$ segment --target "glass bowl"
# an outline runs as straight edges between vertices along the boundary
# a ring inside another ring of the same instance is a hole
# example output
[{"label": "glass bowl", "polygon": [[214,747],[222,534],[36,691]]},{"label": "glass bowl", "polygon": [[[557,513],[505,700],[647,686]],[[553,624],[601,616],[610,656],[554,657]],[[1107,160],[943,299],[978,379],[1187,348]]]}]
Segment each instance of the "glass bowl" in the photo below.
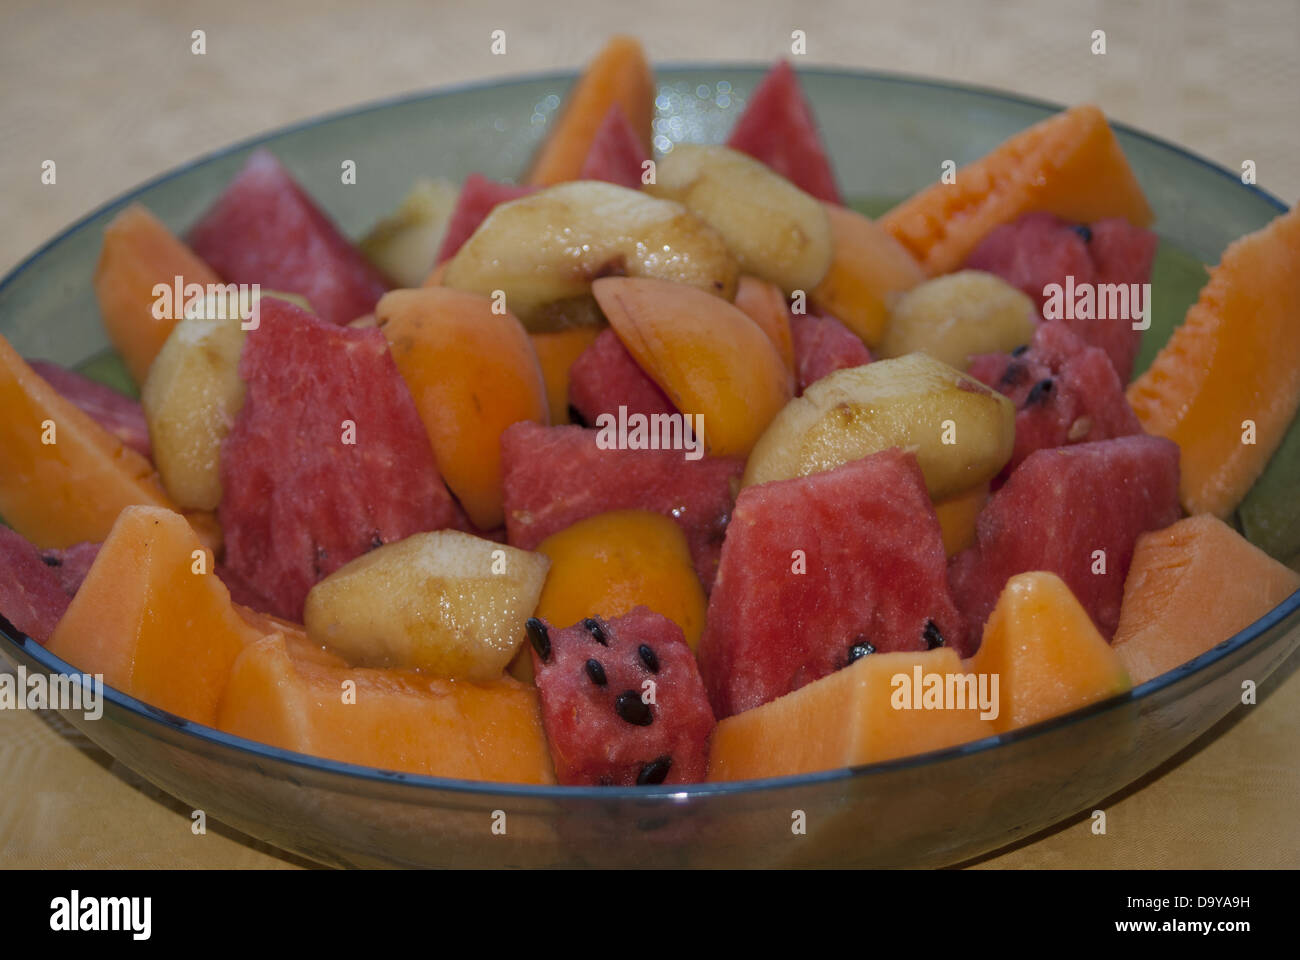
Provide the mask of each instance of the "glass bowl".
[{"label": "glass bowl", "polygon": [[[1174,755],[1238,705],[1243,680],[1263,681],[1300,643],[1299,592],[1257,622],[1186,665],[1120,696],[1038,725],[944,751],[873,765],[763,781],[628,789],[503,785],[407,775],[293,754],[188,722],[108,688],[102,719],[66,714],[90,739],[165,791],[245,833],[321,863],[344,866],[939,866],[969,859],[1027,836],[1094,805]],[[211,202],[254,146],[265,144],[283,159],[320,203],[354,236],[395,205],[417,176],[512,178],[522,169],[572,77],[555,75],[438,91],[357,109],[274,132],[170,172],[95,211],[43,246],[0,284],[0,329],[21,353],[77,366],[107,348],[90,287],[105,222],[128,202],[139,201],[180,232]],[[807,69],[800,76],[819,116],[846,196],[896,199],[930,183],[948,158],[964,164],[1058,107],[991,91],[870,73]],[[1260,227],[1286,208],[1278,201],[1199,157],[1133,130],[1117,128],[1118,136],[1155,210],[1162,239],[1193,262],[1214,263],[1228,242]],[[656,130],[659,143],[722,140],[764,68],[704,66],[661,69]],[[1164,282],[1157,265],[1155,314],[1140,363],[1147,363],[1195,294],[1196,269],[1182,283]],[[31,672],[72,670],[30,639],[0,633],[0,653]],[[356,184],[343,185],[338,171],[347,158],[357,162]],[[791,830],[801,811],[806,833]]]}]

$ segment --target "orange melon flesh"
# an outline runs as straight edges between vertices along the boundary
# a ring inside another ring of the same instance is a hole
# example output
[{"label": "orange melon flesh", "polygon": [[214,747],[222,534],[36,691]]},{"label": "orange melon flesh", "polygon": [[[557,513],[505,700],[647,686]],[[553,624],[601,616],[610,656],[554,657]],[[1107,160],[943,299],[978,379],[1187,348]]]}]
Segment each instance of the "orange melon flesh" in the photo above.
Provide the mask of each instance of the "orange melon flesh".
[{"label": "orange melon flesh", "polygon": [[870,347],[876,347],[882,340],[894,302],[903,293],[918,285],[926,279],[925,271],[912,255],[884,226],[850,209],[825,203],[832,233],[833,250],[831,267],[810,295],[815,305],[843,323]]},{"label": "orange melon flesh", "polygon": [[102,673],[105,683],[147,703],[196,722],[211,725],[231,667],[246,644],[259,640],[264,632],[237,613],[221,580],[214,574],[211,555],[204,557],[204,573],[195,573],[195,551],[203,549],[193,530],[180,514],[154,507],[126,507],[104,542],[85,579],[47,644],[49,651],[87,674]]},{"label": "orange melon flesh", "polygon": [[[232,734],[309,755],[404,772],[468,779],[547,784],[555,782],[535,690],[507,679],[482,686],[400,670],[333,667],[295,655],[277,633],[248,646],[234,664],[217,719],[217,727]],[[345,703],[345,688],[355,698]],[[347,680],[355,684],[354,692],[344,686]]]},{"label": "orange melon flesh", "polygon": [[1129,689],[1131,682],[1116,652],[1109,646],[1065,583],[1053,573],[1039,571],[1020,574],[1008,580],[984,629],[981,647],[967,663],[973,672],[999,676],[999,715],[989,723],[998,732],[1032,724],[1093,703]]},{"label": "orange melon flesh", "polygon": [[[33,371],[4,338],[0,336],[0,447],[5,461],[0,473],[0,517],[40,549],[63,548],[82,541],[103,542],[123,508],[132,504],[172,507],[148,459],[125,445],[61,395]],[[46,444],[47,422],[53,424],[53,443]]]},{"label": "orange melon flesh", "polygon": [[532,333],[529,337],[540,365],[546,392],[551,424],[564,424],[569,422],[569,409],[568,392],[571,366],[602,331],[604,327],[587,325],[550,333]]},{"label": "orange melon flesh", "polygon": [[534,160],[526,183],[547,186],[578,178],[596,133],[613,103],[620,105],[633,131],[639,133],[648,156],[651,150],[651,130],[654,111],[654,77],[641,45],[634,37],[615,34],[591,62],[569,93],[556,123]]},{"label": "orange melon flesh", "polygon": [[1206,514],[1184,519],[1167,528],[1142,535],[1137,542],[1126,581],[1122,608],[1113,648],[1137,685],[1191,660],[1244,629],[1300,588],[1300,574],[1276,561],[1217,518]]},{"label": "orange melon flesh", "polygon": [[912,679],[918,666],[924,676],[936,674],[944,677],[965,673],[957,653],[944,647],[927,652],[870,654],[843,669],[763,705],[722,720],[715,729],[710,744],[709,781],[753,779],[797,774],[881,761],[941,749],[990,735],[989,723],[980,719],[978,709],[895,709],[895,695],[904,693],[893,681],[897,675]]},{"label": "orange melon flesh", "polygon": [[792,392],[796,371],[793,338],[789,317],[789,309],[783,292],[776,285],[752,276],[745,275],[739,278],[734,304],[761,328],[776,348],[790,376]]},{"label": "orange melon flesh", "polygon": [[917,259],[930,277],[950,272],[962,265],[981,239],[992,229],[1030,212],[1049,212],[1068,220],[1087,223],[1120,216],[1137,226],[1148,226],[1154,215],[1102,111],[1094,105],[1081,105],[1054,115],[1017,134],[984,157],[957,170],[955,184],[937,182],[887,212],[879,221]]},{"label": "orange melon flesh", "polygon": [[940,524],[945,552],[950,557],[975,544],[975,520],[990,496],[989,484],[985,483],[935,503],[934,508]]},{"label": "orange melon flesh", "polygon": [[[1292,209],[1261,230],[1229,245],[1196,302],[1147,370],[1129,386],[1126,396],[1146,431],[1173,439],[1181,449],[1180,496],[1187,513],[1210,513],[1225,519],[1250,489],[1281,442],[1300,402],[1300,327],[1295,313],[1300,299],[1300,210]],[[1255,422],[1255,444],[1243,442],[1246,419]]]},{"label": "orange melon flesh", "polygon": [[173,289],[176,276],[182,277],[184,284],[215,284],[221,282],[216,273],[145,208],[137,204],[122,210],[106,228],[101,253],[94,273],[93,284],[108,337],[137,384],[142,384],[154,359],[182,313],[182,305],[173,304],[172,317],[160,319],[153,316],[154,285],[161,283]]}]

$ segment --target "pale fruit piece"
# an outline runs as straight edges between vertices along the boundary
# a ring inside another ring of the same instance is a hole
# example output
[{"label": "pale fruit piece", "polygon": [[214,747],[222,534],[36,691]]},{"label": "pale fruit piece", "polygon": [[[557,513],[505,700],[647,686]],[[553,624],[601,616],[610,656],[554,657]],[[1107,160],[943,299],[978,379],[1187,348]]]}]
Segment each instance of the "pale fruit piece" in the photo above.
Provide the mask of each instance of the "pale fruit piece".
[{"label": "pale fruit piece", "polygon": [[678,144],[657,163],[656,182],[646,188],[652,194],[679,202],[719,232],[744,271],[776,284],[786,291],[813,289],[830,268],[833,250],[830,223],[823,205],[757,160],[737,151],[717,145]]},{"label": "pale fruit piece", "polygon": [[449,220],[458,198],[459,188],[445,179],[421,179],[416,181],[397,209],[390,215],[377,222],[359,242],[358,246],[369,261],[405,289],[420,286],[431,269],[440,249]]},{"label": "pale fruit piece", "polygon": [[920,351],[959,370],[965,370],[970,357],[977,354],[1008,352],[1029,342],[1037,325],[1037,310],[1031,299],[996,275],[982,271],[966,270],[929,280],[903,295],[895,305],[879,350],[883,357],[897,357]]},{"label": "pale fruit piece", "polygon": [[591,281],[608,274],[655,278],[688,285],[730,300],[735,292],[738,267],[720,235],[680,205],[617,185],[592,180],[563,183],[497,206],[449,262],[441,276],[441,285],[492,297],[495,291],[504,291],[507,307],[532,333],[601,320],[590,298]]},{"label": "pale fruit piece", "polygon": [[926,355],[917,353],[837,371],[809,386],[803,396],[792,401],[776,417],[754,447],[741,484],[745,486],[821,472],[893,446],[915,453],[932,499],[942,500],[990,480],[1010,458],[1014,440],[1014,407],[1009,400],[970,377]]},{"label": "pale fruit piece", "polygon": [[252,311],[263,297],[275,296],[310,310],[305,298],[276,291],[263,291],[242,303],[232,294],[214,291],[186,305],[186,316],[178,322],[156,357],[141,392],[141,403],[150,432],[154,461],[165,489],[178,506],[195,510],[215,510],[222,496],[219,474],[219,447],[243,405],[245,387],[236,370],[246,334],[244,323],[257,323]]},{"label": "pale fruit piece", "polygon": [[657,280],[613,277],[596,280],[592,291],[619,339],[679,411],[691,418],[687,424],[693,429],[701,416],[704,444],[713,456],[744,456],[792,394],[789,374],[776,348],[763,329],[733,304],[686,286]]},{"label": "pale fruit piece", "polygon": [[499,678],[525,636],[525,622],[535,609],[550,564],[546,557],[452,530],[417,534],[382,546],[349,562],[314,586],[305,601],[304,622],[310,641],[323,644],[355,665],[423,669],[446,677],[483,681]]}]

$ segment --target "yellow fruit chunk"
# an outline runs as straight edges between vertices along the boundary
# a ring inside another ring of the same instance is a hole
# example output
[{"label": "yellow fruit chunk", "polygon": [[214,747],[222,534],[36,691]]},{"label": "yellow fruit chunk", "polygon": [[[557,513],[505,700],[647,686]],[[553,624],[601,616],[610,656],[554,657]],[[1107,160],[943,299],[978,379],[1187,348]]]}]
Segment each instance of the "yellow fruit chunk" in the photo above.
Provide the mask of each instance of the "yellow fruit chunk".
[{"label": "yellow fruit chunk", "polygon": [[545,385],[535,352],[523,328],[512,314],[494,312],[491,299],[440,286],[388,292],[376,305],[376,317],[389,343],[396,364],[410,390],[436,456],[440,473],[476,526],[486,530],[500,526],[504,519],[499,435],[511,424],[526,420],[547,424],[549,415]]},{"label": "yellow fruit chunk", "polygon": [[1181,451],[1180,498],[1188,513],[1210,513],[1225,519],[1247,493],[1280,444],[1300,405],[1300,329],[1295,308],[1300,301],[1300,208],[1296,208],[1230,245],[1182,323],[1158,354],[1149,369],[1130,385],[1126,396],[1146,431],[1175,440]]},{"label": "yellow fruit chunk", "polygon": [[892,305],[902,293],[920,284],[926,277],[925,272],[908,251],[883,226],[847,208],[826,203],[832,235],[832,259],[828,272],[811,292],[811,298],[818,307],[833,316],[855,333],[870,347],[875,348],[886,330]]},{"label": "yellow fruit chunk", "polygon": [[1113,647],[1136,685],[1154,678],[1202,654],[1250,625],[1300,588],[1300,575],[1272,558],[1212,515],[1197,515],[1178,522],[1162,530],[1145,533],[1138,539],[1125,584],[1124,597]]},{"label": "yellow fruit chunk", "polygon": [[148,459],[125,445],[61,395],[31,369],[4,337],[0,337],[0,469],[0,514],[11,527],[41,549],[64,548],[83,541],[103,542],[123,508],[132,504],[172,507]]},{"label": "yellow fruit chunk", "polygon": [[545,385],[551,424],[564,424],[569,422],[568,390],[571,366],[605,328],[598,326],[581,326],[551,333],[535,333],[529,335],[541,369]]},{"label": "yellow fruit chunk", "polygon": [[[843,669],[756,708],[728,717],[717,724],[710,742],[709,781],[738,780],[793,775],[881,761],[938,750],[991,735],[990,723],[980,719],[977,690],[971,694],[962,662],[953,650],[941,648],[932,651],[869,654]],[[928,687],[932,706],[926,709]]]},{"label": "yellow fruit chunk", "polygon": [[104,542],[87,575],[47,645],[49,651],[85,673],[102,673],[106,684],[150,704],[196,722],[211,725],[231,667],[245,645],[261,638],[264,632],[239,614],[231,603],[229,593],[213,571],[213,561],[183,517],[163,508],[135,506],[126,508]]},{"label": "yellow fruit chunk", "polygon": [[974,544],[976,519],[989,497],[989,484],[985,483],[935,503],[934,508],[940,524],[946,554],[950,557]]},{"label": "yellow fruit chunk", "polygon": [[546,538],[536,549],[552,561],[535,614],[561,629],[592,615],[613,619],[642,604],[675,622],[682,630],[689,645],[695,650],[703,625],[706,599],[695,570],[684,533],[673,520],[660,514],[638,510],[624,510],[600,514],[584,519]]},{"label": "yellow fruit chunk", "polygon": [[1038,571],[1020,574],[1008,580],[984,629],[981,647],[967,663],[975,673],[999,676],[1000,703],[998,716],[990,724],[999,732],[1028,725],[1069,712],[1127,690],[1132,686],[1123,665],[1064,582],[1052,573]]},{"label": "yellow fruit chunk", "polygon": [[[334,760],[411,773],[467,779],[546,784],[555,782],[535,691],[507,679],[480,685],[397,670],[335,667],[296,655],[278,633],[248,646],[234,664],[215,724],[226,732],[288,750]],[[342,693],[351,682],[352,698],[346,701]]]},{"label": "yellow fruit chunk", "polygon": [[703,416],[703,435],[710,453],[716,456],[744,456],[770,422],[790,398],[790,376],[771,340],[743,311],[720,298],[685,285],[643,278],[610,277],[597,280],[591,288],[605,316],[633,357],[684,414]]}]

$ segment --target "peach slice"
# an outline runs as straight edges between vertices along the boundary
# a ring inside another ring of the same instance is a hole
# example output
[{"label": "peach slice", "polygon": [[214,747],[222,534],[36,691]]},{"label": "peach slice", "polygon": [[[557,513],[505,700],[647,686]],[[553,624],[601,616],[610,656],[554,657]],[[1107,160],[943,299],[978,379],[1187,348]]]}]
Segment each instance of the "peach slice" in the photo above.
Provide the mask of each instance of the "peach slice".
[{"label": "peach slice", "polygon": [[436,455],[440,472],[476,527],[492,530],[504,521],[499,434],[512,424],[524,420],[548,423],[548,402],[542,371],[526,332],[513,314],[494,312],[493,300],[440,286],[419,289],[391,291],[380,300],[375,312],[398,368],[410,389]]},{"label": "peach slice", "polygon": [[721,299],[694,287],[646,278],[610,277],[596,280],[591,288],[601,309],[630,353],[683,414],[702,416],[704,441],[714,456],[744,456],[791,396],[789,373],[772,341],[743,311]]},{"label": "peach slice", "polygon": [[881,342],[888,323],[891,308],[897,298],[926,279],[925,271],[901,243],[887,230],[870,219],[844,207],[827,204],[832,240],[832,262],[827,273],[811,293],[811,298],[818,307],[841,321],[874,350]]},{"label": "peach slice", "polygon": [[752,276],[740,276],[734,303],[761,328],[773,343],[792,378],[792,390],[795,373],[795,355],[788,307],[784,294],[776,285]]},{"label": "peach slice", "polygon": [[532,333],[529,337],[541,368],[546,390],[551,424],[564,424],[569,422],[568,390],[571,366],[605,328],[601,326],[579,326],[551,333]]},{"label": "peach slice", "polygon": [[145,208],[136,203],[122,211],[105,228],[102,250],[94,273],[93,284],[107,334],[137,384],[143,384],[152,362],[181,316],[181,305],[175,305],[169,317],[154,317],[154,286],[161,283],[173,288],[177,276],[183,278],[183,285],[221,283],[216,273]]}]

